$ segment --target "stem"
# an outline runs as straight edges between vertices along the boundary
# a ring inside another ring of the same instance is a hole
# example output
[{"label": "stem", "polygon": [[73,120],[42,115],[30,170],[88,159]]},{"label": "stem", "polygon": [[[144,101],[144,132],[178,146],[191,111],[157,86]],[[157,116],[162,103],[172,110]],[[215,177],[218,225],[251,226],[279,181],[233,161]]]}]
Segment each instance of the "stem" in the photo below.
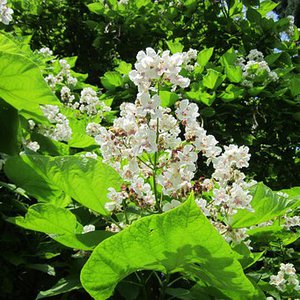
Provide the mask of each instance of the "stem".
[{"label": "stem", "polygon": [[[158,196],[157,188],[156,177],[157,167],[158,153],[158,149],[157,150],[154,155],[154,159],[153,176],[153,181],[154,191],[156,206],[159,212],[161,213],[162,211],[160,202]],[[156,139],[156,143],[157,147],[158,147],[159,135],[159,120],[157,117]]]},{"label": "stem", "polygon": [[162,283],[162,285],[160,291],[160,295],[159,300],[164,300],[165,298],[165,292],[168,286],[169,281],[170,279],[170,275],[168,274],[166,274],[166,278],[165,279]]},{"label": "stem", "polygon": [[168,283],[167,287],[170,287],[171,286],[176,282],[182,279],[183,277],[182,278],[181,276],[177,278],[172,281],[173,282]]},{"label": "stem", "polygon": [[142,299],[148,300],[148,295],[146,286],[146,282],[143,280],[141,278],[136,271],[135,274],[139,282],[142,286],[143,294],[144,292],[144,298]]},{"label": "stem", "polygon": [[123,208],[124,212],[125,220],[127,225],[129,225],[129,220],[127,214],[127,206],[126,201],[127,200],[123,199],[122,203],[124,210]]},{"label": "stem", "polygon": [[140,161],[142,162],[140,163],[142,163],[148,167],[149,169],[154,170],[152,169],[154,168],[149,165],[139,157],[136,158]]}]

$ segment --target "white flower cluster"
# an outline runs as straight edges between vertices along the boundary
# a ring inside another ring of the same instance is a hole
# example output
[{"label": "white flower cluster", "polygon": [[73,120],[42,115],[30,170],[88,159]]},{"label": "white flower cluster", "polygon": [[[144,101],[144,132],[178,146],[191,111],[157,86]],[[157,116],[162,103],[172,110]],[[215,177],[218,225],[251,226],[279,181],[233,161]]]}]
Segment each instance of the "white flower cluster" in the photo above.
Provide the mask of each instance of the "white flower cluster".
[{"label": "white flower cluster", "polygon": [[49,55],[49,57],[53,55],[53,51],[47,47],[44,47],[38,50],[40,51],[37,51],[45,57],[48,57]]},{"label": "white flower cluster", "polygon": [[133,70],[129,73],[129,77],[138,87],[139,93],[147,93],[152,84],[154,80],[163,79],[173,84],[173,90],[175,90],[177,86],[184,88],[188,87],[190,83],[189,79],[184,77],[179,74],[183,67],[189,66],[189,61],[197,59],[197,51],[192,49],[187,52],[172,54],[174,55],[170,55],[170,51],[165,51],[161,53],[160,52],[156,53],[155,50],[150,47],[146,49],[146,52],[142,51],[138,52],[137,57],[137,61],[135,64],[135,70]]},{"label": "white flower cluster", "polygon": [[12,20],[12,15],[14,11],[10,8],[7,5],[7,0],[0,0],[0,22],[1,22],[6,25],[8,25]]},{"label": "white flower cluster", "polygon": [[90,116],[93,115],[101,114],[101,118],[102,116],[102,112],[110,111],[110,107],[106,106],[104,102],[99,100],[99,99],[96,92],[91,88],[84,88],[81,92],[81,96],[78,105],[79,110],[83,113],[85,113]]},{"label": "white flower cluster", "polygon": [[38,142],[34,141],[26,141],[25,143],[24,141],[24,146],[25,146],[29,149],[35,152],[37,152],[40,148],[40,144],[39,146]]},{"label": "white flower cluster", "polygon": [[43,110],[44,115],[54,126],[50,128],[48,128],[44,127],[40,128],[40,132],[46,136],[58,141],[67,141],[71,139],[72,131],[69,125],[69,120],[64,115],[60,113],[59,108],[58,106],[52,105],[44,105],[46,106],[41,106],[42,112]]},{"label": "white flower cluster", "polygon": [[253,49],[252,51],[251,49],[246,59],[246,60],[242,58],[239,59],[238,64],[242,67],[244,80],[243,80],[242,84],[247,87],[253,87],[253,82],[256,78],[265,74],[267,75],[267,80],[273,81],[277,81],[278,80],[278,76],[276,72],[272,71],[268,65],[268,63],[264,60],[264,56],[262,52],[258,51],[257,49]]},{"label": "white flower cluster", "polygon": [[60,59],[59,62],[61,68],[60,72],[56,75],[50,74],[49,75],[45,77],[45,80],[50,87],[54,90],[55,88],[58,84],[62,84],[64,83],[69,86],[76,86],[77,82],[77,79],[71,75],[71,68],[67,61],[63,59]]},{"label": "white flower cluster", "polygon": [[275,286],[278,290],[282,291],[282,292],[287,290],[287,289],[291,290],[300,291],[300,284],[296,273],[296,269],[295,269],[293,264],[289,263],[285,264],[281,263],[280,266],[280,270],[277,275],[272,275],[270,278],[270,284]]},{"label": "white flower cluster", "polygon": [[75,97],[71,92],[70,88],[66,86],[63,86],[61,89],[60,93],[62,102],[67,104],[67,106],[72,106],[72,103],[75,99]]},{"label": "white flower cluster", "polygon": [[289,21],[289,26],[287,30],[286,31],[286,32],[289,37],[293,36],[294,32],[294,27],[295,27],[294,23],[295,21],[294,16],[290,15],[288,16],[287,17]]},{"label": "white flower cluster", "polygon": [[91,136],[94,137],[101,133],[102,127],[101,125],[97,123],[92,122],[88,124],[86,128],[86,133]]},{"label": "white flower cluster", "polygon": [[109,192],[107,196],[112,201],[105,204],[105,207],[108,211],[119,210],[121,209],[122,202],[128,198],[129,196],[127,192],[125,191],[118,192],[113,188],[109,188],[108,190]]},{"label": "white flower cluster", "polygon": [[91,224],[87,225],[86,224],[83,228],[82,234],[85,234],[86,233],[95,231],[95,226]]},{"label": "white flower cluster", "polygon": [[[197,105],[185,99],[177,103],[174,115],[169,108],[163,108],[160,104],[160,99],[156,89],[157,85],[170,84],[179,85],[178,80],[186,86],[189,84],[189,80],[178,74],[184,61],[180,54],[171,56],[164,52],[161,56],[149,47],[145,52],[139,52],[136,66],[137,70],[132,71],[130,75],[133,81],[138,87],[139,92],[135,103],[122,103],[120,107],[120,117],[114,120],[113,126],[108,129],[95,123],[90,123],[87,128],[87,132],[92,135],[100,146],[103,160],[118,171],[128,186],[120,192],[113,189],[109,190],[108,197],[111,201],[106,204],[106,209],[110,211],[120,210],[124,201],[131,199],[141,208],[160,209],[157,205],[166,196],[172,198],[170,202],[161,206],[162,211],[166,211],[180,204],[181,200],[192,190],[214,190],[215,195],[210,203],[202,198],[195,200],[205,213],[213,219],[219,211],[228,215],[234,214],[238,208],[251,209],[250,202],[252,198],[245,189],[248,187],[244,180],[245,176],[240,169],[248,166],[249,155],[247,147],[228,146],[222,155],[222,150],[214,136],[208,134],[197,120],[199,114]],[[197,167],[197,163],[199,154],[206,158],[208,164],[212,163],[215,170],[213,178],[193,183]],[[243,230],[237,230],[231,233],[230,241],[244,240],[247,236]],[[216,221],[216,225],[222,223]],[[220,197],[223,192],[224,198]]]},{"label": "white flower cluster", "polygon": [[97,92],[95,91],[91,88],[84,88],[81,92],[80,98],[79,102],[75,101],[75,96],[71,91],[69,87],[65,86],[63,86],[60,92],[61,96],[61,99],[64,104],[69,107],[76,110],[77,108],[82,114],[86,114],[89,116],[94,116],[99,115],[102,119],[103,115],[103,111],[104,112],[110,111],[110,107],[109,107],[102,101],[100,101],[97,95]]},{"label": "white flower cluster", "polygon": [[284,228],[290,231],[291,227],[296,227],[300,226],[300,216],[294,216],[292,217],[284,216],[285,221]]},{"label": "white flower cluster", "polygon": [[245,175],[239,169],[248,167],[250,156],[248,147],[243,146],[239,147],[235,145],[228,146],[225,146],[225,152],[213,160],[213,164],[215,171],[212,176],[218,183],[218,188],[214,189],[213,193],[214,195],[214,201],[215,205],[221,205],[221,211],[229,215],[236,213],[238,208],[245,208],[249,210],[252,210],[250,203],[252,199],[252,197],[247,190],[249,184],[244,181]]}]

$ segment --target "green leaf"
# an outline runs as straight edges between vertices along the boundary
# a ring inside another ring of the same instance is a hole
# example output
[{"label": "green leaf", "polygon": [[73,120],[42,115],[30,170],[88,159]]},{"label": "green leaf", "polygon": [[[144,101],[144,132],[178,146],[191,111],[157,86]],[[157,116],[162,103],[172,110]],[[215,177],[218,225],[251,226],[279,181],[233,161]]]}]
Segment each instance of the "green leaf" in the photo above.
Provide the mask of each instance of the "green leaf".
[{"label": "green leaf", "polygon": [[22,55],[9,53],[0,52],[0,96],[7,102],[18,110],[27,110],[38,114],[39,115],[43,115],[43,114],[39,106],[41,104],[45,104],[60,105],[60,103],[50,89],[43,78],[39,67]]},{"label": "green leaf", "polygon": [[207,73],[203,78],[203,85],[208,88],[213,90],[217,88],[223,81],[225,77],[224,75],[223,75],[219,72],[215,70],[211,69],[210,68],[207,72]]},{"label": "green leaf", "polygon": [[242,95],[243,95],[244,89],[236,86],[232,84],[229,84],[225,90],[220,94],[220,98],[225,102],[230,102],[238,98]]},{"label": "green leaf", "polygon": [[216,98],[216,94],[214,91],[212,94],[205,92],[201,92],[200,90],[195,92],[194,91],[188,92],[186,94],[189,98],[197,101],[203,103],[208,106],[211,106]]},{"label": "green leaf", "polygon": [[256,10],[264,17],[265,17],[267,13],[268,13],[278,6],[280,4],[278,3],[274,3],[274,2],[270,0],[266,0],[261,2],[260,1],[260,5],[258,9]]},{"label": "green leaf", "polygon": [[206,107],[200,110],[200,115],[209,118],[215,115],[216,113],[216,112],[213,108],[209,107]]},{"label": "green leaf", "polygon": [[123,80],[121,74],[117,73],[119,72],[112,71],[108,71],[110,72],[106,72],[102,78],[101,76],[101,82],[104,87],[109,90],[114,90],[114,89],[123,85]]},{"label": "green leaf", "polygon": [[296,232],[284,230],[283,226],[278,225],[278,221],[276,225],[276,223],[270,226],[260,227],[254,228],[247,231],[247,233],[250,237],[252,242],[257,243],[264,245],[272,244],[272,243],[281,241],[280,242],[284,245],[288,245],[298,240],[300,236],[300,231]]},{"label": "green leaf", "polygon": [[45,273],[51,276],[56,276],[54,267],[50,266],[52,265],[44,264],[25,264],[26,268],[28,268],[40,271]]},{"label": "green leaf", "polygon": [[36,204],[31,206],[25,216],[26,217],[19,216],[6,219],[10,222],[26,229],[42,232],[48,234],[59,234],[63,235],[67,233],[68,234],[82,233],[82,227],[77,221],[75,215],[68,210],[51,204]]},{"label": "green leaf", "polygon": [[288,198],[296,199],[300,199],[300,187],[295,187],[288,189],[284,189],[279,192],[281,192],[286,194],[290,197]]},{"label": "green leaf", "polygon": [[261,18],[262,18],[260,13],[255,9],[249,7],[247,10],[246,16],[247,18],[250,22],[260,24]]},{"label": "green leaf", "polygon": [[132,65],[129,63],[124,62],[126,61],[122,61],[118,64],[120,65],[114,69],[119,73],[124,75],[128,75],[128,74],[132,69]]},{"label": "green leaf", "polygon": [[208,63],[213,53],[214,49],[212,46],[211,48],[207,48],[202,50],[203,51],[200,51],[197,57],[197,61],[200,66],[203,67]]},{"label": "green leaf", "polygon": [[74,117],[68,117],[70,128],[71,126],[72,132],[72,136],[70,140],[69,139],[68,144],[70,147],[79,148],[84,148],[97,145],[94,138],[90,136],[88,136],[86,132],[86,128],[89,122],[89,120],[85,118],[83,119],[78,119]]},{"label": "green leaf", "polygon": [[225,67],[229,65],[230,65],[234,66],[236,62],[237,56],[234,49],[232,48],[231,48],[223,54],[220,59],[221,64]]},{"label": "green leaf", "polygon": [[[41,193],[43,195],[43,189],[46,184],[40,185],[40,182],[29,173],[30,175],[18,171],[19,166],[18,161],[23,161],[24,169],[32,168],[31,172],[35,171],[45,180],[52,190],[56,187],[57,191],[71,197],[84,206],[104,215],[108,214],[104,207],[105,203],[110,200],[107,198],[108,188],[112,187],[119,190],[123,182],[120,176],[109,166],[98,160],[76,156],[71,156],[49,157],[38,155],[33,155],[29,156],[23,155],[19,158],[13,158],[9,159],[5,166],[7,175],[13,179],[22,179],[17,182],[24,185],[18,184],[27,191],[26,186],[27,181],[37,189],[35,194]],[[14,169],[13,176],[10,171],[11,165],[16,161]],[[47,195],[47,200],[51,200],[51,195]],[[11,159],[11,164],[8,164]]]},{"label": "green leaf", "polygon": [[282,53],[280,52],[278,53],[274,53],[270,54],[265,57],[265,61],[267,62],[269,66],[271,66],[278,60]]},{"label": "green leaf", "polygon": [[160,91],[159,94],[161,101],[161,106],[164,107],[170,107],[175,104],[175,103],[179,98],[179,97],[176,93],[167,91]]},{"label": "green leaf", "polygon": [[172,54],[178,53],[179,52],[181,53],[183,51],[184,47],[185,46],[181,44],[179,40],[181,39],[175,39],[175,41],[166,41],[168,47]]},{"label": "green leaf", "polygon": [[50,297],[66,293],[75,290],[82,288],[81,284],[79,280],[79,279],[72,277],[68,277],[64,278],[61,278],[54,286],[49,289],[44,291],[40,291],[36,298],[36,300]]},{"label": "green leaf", "polygon": [[292,94],[293,98],[294,97],[300,94],[300,76],[295,77],[290,80],[290,90]]},{"label": "green leaf", "polygon": [[0,51],[5,53],[22,54],[32,54],[32,53],[28,45],[25,45],[19,44],[14,40],[10,37],[2,33],[0,33]]},{"label": "green leaf", "polygon": [[226,295],[230,295],[231,299],[260,299],[256,290],[244,274],[240,265],[235,258],[230,247],[201,212],[195,202],[192,195],[186,202],[178,207],[160,215],[153,215],[137,221],[124,230],[101,243],[96,248],[83,268],[81,274],[81,281],[83,286],[95,300],[107,299],[111,296],[117,283],[130,274],[138,270],[154,270],[165,273],[182,272],[196,280],[202,280],[220,290]]},{"label": "green leaf", "polygon": [[98,1],[100,2],[92,3],[87,5],[90,11],[96,14],[100,14],[99,15],[103,13],[105,9],[105,7],[103,1]]},{"label": "green leaf", "polygon": [[258,86],[256,87],[250,88],[248,91],[248,93],[252,96],[256,96],[262,92],[265,88],[265,86]]},{"label": "green leaf", "polygon": [[240,66],[227,65],[225,68],[225,73],[228,78],[231,82],[237,83],[241,82],[242,78],[242,70]]},{"label": "green leaf", "polygon": [[262,183],[258,183],[256,186],[251,188],[251,193],[253,197],[251,205],[254,210],[253,212],[246,210],[239,210],[237,214],[234,215],[231,223],[231,227],[236,228],[249,227],[272,219],[281,215],[285,214],[287,210],[291,208],[300,203],[300,199],[291,199],[280,196]]},{"label": "green leaf", "polygon": [[7,221],[26,229],[42,232],[49,235],[54,240],[68,247],[83,250],[91,250],[102,241],[112,235],[110,232],[102,231],[95,231],[82,234],[83,226],[77,222],[75,215],[68,210],[51,204],[36,204],[31,206],[25,216],[25,217],[20,216],[7,218]]},{"label": "green leaf", "polygon": [[112,234],[112,233],[106,231],[100,230],[96,230],[96,231],[84,233],[85,234],[79,233],[75,234],[53,235],[51,235],[51,239],[52,238],[56,241],[68,247],[76,249],[85,250],[85,251],[92,250],[101,242],[105,239],[113,235]]},{"label": "green leaf", "polygon": [[241,12],[243,8],[243,4],[238,0],[230,1],[234,4],[230,5],[229,15],[231,16],[231,17],[237,14],[241,13]]},{"label": "green leaf", "polygon": [[52,203],[58,206],[64,207],[69,204],[71,200],[69,196],[64,193],[55,180],[48,176],[47,171],[47,165],[45,162],[49,158],[45,157],[42,162],[38,163],[31,159],[31,156],[21,155],[23,156],[14,156],[8,158],[4,167],[4,170],[8,178],[12,181],[18,186],[25,190],[28,194],[36,198],[40,202],[45,202]]}]

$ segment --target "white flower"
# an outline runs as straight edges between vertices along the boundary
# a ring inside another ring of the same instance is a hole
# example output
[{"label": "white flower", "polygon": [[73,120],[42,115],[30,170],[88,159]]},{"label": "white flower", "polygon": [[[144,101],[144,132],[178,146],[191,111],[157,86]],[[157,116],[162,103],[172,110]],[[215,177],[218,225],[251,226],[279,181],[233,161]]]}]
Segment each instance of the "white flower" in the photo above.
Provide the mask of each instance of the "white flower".
[{"label": "white flower", "polygon": [[289,217],[286,216],[284,217],[285,221],[284,227],[288,230],[292,227],[300,226],[300,216],[297,216]]},{"label": "white flower", "polygon": [[59,110],[58,106],[50,105],[44,105],[46,106],[41,106],[42,112],[43,110],[44,115],[51,123],[55,124],[55,126],[49,129],[45,128],[43,128],[43,133],[51,138],[55,140],[62,141],[66,141],[70,140],[72,135],[72,131],[69,125],[69,121],[64,115],[59,112]]},{"label": "white flower", "polygon": [[280,271],[281,271],[288,275],[291,275],[296,273],[296,269],[295,269],[293,264],[289,263],[286,264],[282,263],[280,265]]},{"label": "white flower", "polygon": [[198,110],[198,106],[194,103],[191,103],[186,99],[182,100],[178,103],[178,106],[175,112],[177,117],[180,121],[184,121],[189,124],[192,122],[195,122],[197,117],[199,116]]},{"label": "white flower", "polygon": [[37,152],[40,148],[40,144],[39,146],[38,142],[34,141],[35,142],[29,142],[25,144],[26,147],[35,152]]},{"label": "white flower", "polygon": [[203,212],[205,216],[210,216],[210,212],[208,208],[206,207],[207,205],[207,201],[205,199],[201,198],[200,199],[196,199],[195,201],[198,206],[199,207],[200,207]]},{"label": "white flower", "polygon": [[34,129],[36,124],[35,123],[33,120],[28,120],[28,122],[30,130],[33,130]]},{"label": "white flower", "polygon": [[12,9],[7,6],[7,1],[5,0],[0,0],[0,22],[1,22],[6,25],[8,25],[12,20],[12,14],[15,12]]},{"label": "white flower", "polygon": [[84,226],[83,229],[82,234],[95,231],[95,226],[91,224]]},{"label": "white flower", "polygon": [[38,52],[44,56],[46,57],[47,56],[51,56],[53,55],[53,51],[51,50],[47,47],[42,47],[44,48],[41,48]]},{"label": "white flower", "polygon": [[71,90],[66,86],[63,86],[60,92],[61,96],[61,100],[64,102],[73,102],[75,98],[75,96],[71,94]]},{"label": "white flower", "polygon": [[100,134],[102,126],[99,124],[92,122],[88,124],[86,128],[86,133],[91,136],[95,136],[94,137],[99,134]]}]

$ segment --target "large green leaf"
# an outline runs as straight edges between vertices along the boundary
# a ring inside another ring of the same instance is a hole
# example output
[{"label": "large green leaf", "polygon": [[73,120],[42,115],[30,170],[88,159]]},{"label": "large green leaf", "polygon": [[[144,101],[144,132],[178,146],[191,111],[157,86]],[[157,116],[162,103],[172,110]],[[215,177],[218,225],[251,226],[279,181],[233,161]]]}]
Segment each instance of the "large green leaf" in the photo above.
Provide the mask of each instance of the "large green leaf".
[{"label": "large green leaf", "polygon": [[59,105],[60,103],[47,85],[42,76],[40,69],[30,60],[23,55],[11,53],[6,53],[0,50],[0,97],[18,110],[25,110],[30,111],[39,115],[43,115],[43,114],[39,106],[41,104],[46,104]]},{"label": "large green leaf", "polygon": [[48,176],[47,166],[47,162],[50,158],[41,156],[41,158],[38,163],[30,156],[22,155],[20,156],[13,156],[8,158],[4,167],[4,170],[8,178],[12,181],[18,186],[22,188],[30,195],[36,198],[39,202],[43,202],[52,203],[58,206],[64,207],[70,203],[71,199],[50,176]]},{"label": "large green leaf", "polygon": [[2,33],[0,33],[0,51],[7,53],[21,54],[25,54],[25,53],[29,54],[31,51],[28,45],[17,44],[12,38]]},{"label": "large green leaf", "polygon": [[8,221],[24,228],[49,234],[72,234],[81,233],[83,228],[77,221],[75,215],[68,210],[51,204],[40,204],[40,203],[31,206],[25,216],[25,217],[20,216],[11,218],[8,218]]},{"label": "large green leaf", "polygon": [[196,280],[202,280],[221,291],[232,299],[259,299],[259,293],[245,276],[230,247],[201,212],[195,203],[192,195],[184,204],[172,210],[160,215],[154,215],[143,218],[116,235],[99,244],[94,251],[81,272],[81,281],[84,287],[95,300],[106,299],[111,296],[117,283],[130,274],[138,270],[154,270],[166,273],[182,272]]},{"label": "large green leaf", "polygon": [[278,216],[285,214],[287,210],[300,204],[300,199],[292,198],[286,198],[281,196],[274,192],[269,188],[262,183],[258,183],[251,191],[253,197],[251,205],[254,210],[253,212],[246,210],[242,210],[238,211],[238,213],[234,215],[231,224],[232,228],[239,228],[252,226],[272,219]]},{"label": "large green leaf", "polygon": [[[122,181],[119,175],[112,168],[98,160],[76,156],[70,156],[50,157],[39,155],[34,155],[28,156],[22,155],[21,157],[12,158],[7,161],[12,163],[5,166],[7,175],[17,184],[29,192],[29,187],[34,188],[35,196],[39,194],[45,196],[49,202],[54,195],[44,195],[43,189],[48,187],[52,193],[55,188],[57,192],[64,193],[83,205],[103,215],[107,215],[104,205],[108,200],[107,195],[109,186],[118,189],[121,187]],[[33,172],[38,173],[40,177],[46,181],[41,185],[37,177],[33,177]],[[18,172],[19,166],[23,167],[24,172]],[[31,195],[33,193],[31,188]]]},{"label": "large green leaf", "polygon": [[42,204],[36,204],[31,206],[25,216],[25,217],[20,216],[8,218],[7,221],[26,229],[37,231],[45,233],[58,242],[68,247],[83,250],[92,250],[98,243],[111,235],[111,233],[104,231],[95,231],[82,234],[83,226],[76,221],[76,216],[66,209],[50,204]]}]

